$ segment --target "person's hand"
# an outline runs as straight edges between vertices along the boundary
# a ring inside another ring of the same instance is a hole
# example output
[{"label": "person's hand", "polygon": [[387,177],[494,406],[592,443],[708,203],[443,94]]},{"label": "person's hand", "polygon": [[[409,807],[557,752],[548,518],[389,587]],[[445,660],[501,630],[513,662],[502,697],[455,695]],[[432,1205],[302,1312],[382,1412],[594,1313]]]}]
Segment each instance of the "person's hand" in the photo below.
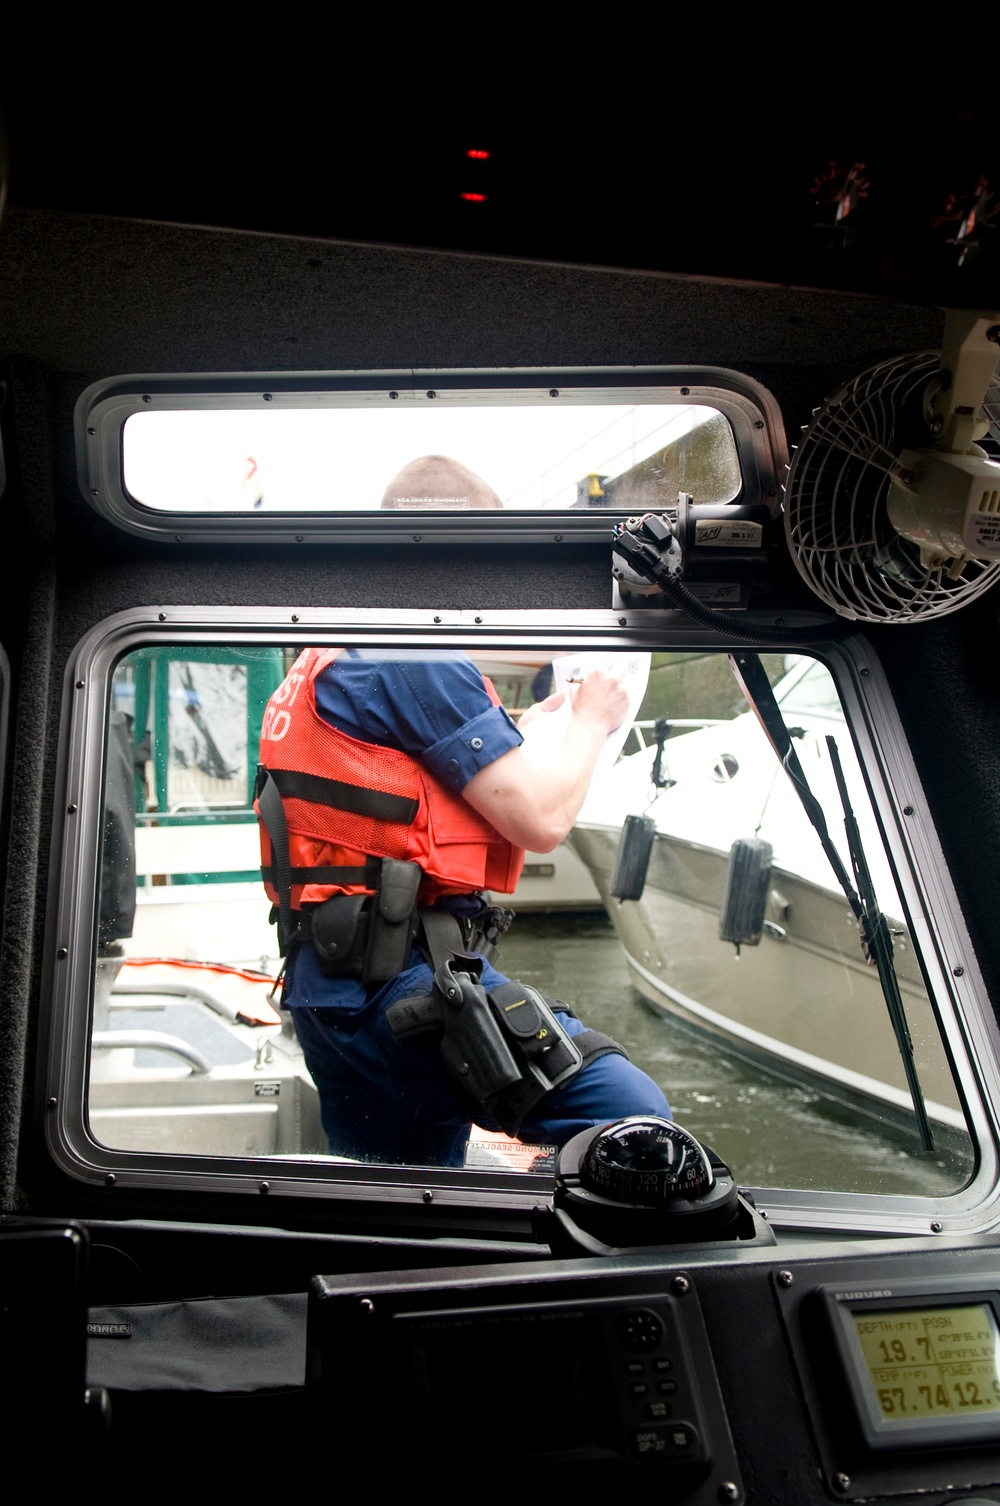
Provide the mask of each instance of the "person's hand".
[{"label": "person's hand", "polygon": [[517,721],[518,728],[522,729],[543,714],[555,711],[563,704],[566,698],[565,692],[559,691],[538,702],[534,703],[525,710]]},{"label": "person's hand", "polygon": [[579,685],[575,686],[571,692],[573,715],[602,727],[605,733],[609,733],[621,724],[628,712],[628,696],[620,676],[611,670],[600,668],[590,671]]}]

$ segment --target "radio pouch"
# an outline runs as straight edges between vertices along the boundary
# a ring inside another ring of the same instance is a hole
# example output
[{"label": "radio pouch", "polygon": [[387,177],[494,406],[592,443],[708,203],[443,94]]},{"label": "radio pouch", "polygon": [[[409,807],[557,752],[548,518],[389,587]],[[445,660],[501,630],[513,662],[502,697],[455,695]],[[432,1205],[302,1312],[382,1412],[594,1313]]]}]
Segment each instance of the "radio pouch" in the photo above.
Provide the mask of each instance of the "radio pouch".
[{"label": "radio pouch", "polygon": [[548,1091],[564,1082],[583,1066],[583,1056],[539,992],[515,982],[505,983],[487,995],[480,983],[482,963],[478,957],[462,955],[436,969],[432,994],[400,1001],[387,1010],[386,1019],[396,1039],[402,1040],[431,1031],[441,1031],[440,1052],[452,1078],[510,1134],[515,1134],[523,1117]]},{"label": "radio pouch", "polygon": [[416,900],[423,873],[419,865],[412,862],[382,858],[376,893],[371,903],[363,979],[367,987],[383,984],[404,970],[408,964],[416,926]]}]

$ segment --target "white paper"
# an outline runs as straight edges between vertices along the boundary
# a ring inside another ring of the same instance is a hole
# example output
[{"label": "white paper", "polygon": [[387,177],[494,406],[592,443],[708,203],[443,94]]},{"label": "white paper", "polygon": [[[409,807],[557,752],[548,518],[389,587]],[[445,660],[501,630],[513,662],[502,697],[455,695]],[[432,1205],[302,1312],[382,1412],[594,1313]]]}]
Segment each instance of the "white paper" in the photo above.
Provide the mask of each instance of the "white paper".
[{"label": "white paper", "polygon": [[648,652],[581,651],[554,658],[552,665],[554,676],[553,692],[567,691],[566,699],[557,710],[538,714],[522,731],[525,752],[532,761],[544,764],[562,746],[571,716],[570,693],[573,681],[581,681],[595,669],[607,669],[620,677],[628,695],[628,707],[620,725],[609,734],[599,756],[595,769],[595,778],[610,769],[617,760],[644,697],[648,682],[651,658]]}]

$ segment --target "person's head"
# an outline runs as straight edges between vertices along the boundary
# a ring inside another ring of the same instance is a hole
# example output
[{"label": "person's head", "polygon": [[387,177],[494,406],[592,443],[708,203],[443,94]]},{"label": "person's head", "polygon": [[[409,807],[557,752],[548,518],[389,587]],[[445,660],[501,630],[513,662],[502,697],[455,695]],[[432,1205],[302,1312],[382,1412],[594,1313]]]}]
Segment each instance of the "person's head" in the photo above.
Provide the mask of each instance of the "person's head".
[{"label": "person's head", "polygon": [[487,483],[459,461],[440,455],[426,455],[413,460],[403,467],[387,486],[381,502],[382,509],[414,510],[437,510],[501,509],[503,504],[497,494]]}]

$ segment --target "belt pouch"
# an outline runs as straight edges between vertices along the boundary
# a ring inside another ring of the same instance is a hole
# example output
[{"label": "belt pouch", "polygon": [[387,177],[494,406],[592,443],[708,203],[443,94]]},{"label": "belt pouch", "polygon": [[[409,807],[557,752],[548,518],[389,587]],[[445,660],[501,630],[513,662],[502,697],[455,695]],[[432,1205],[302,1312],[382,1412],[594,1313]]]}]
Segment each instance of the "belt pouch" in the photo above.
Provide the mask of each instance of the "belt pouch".
[{"label": "belt pouch", "polygon": [[382,859],[377,891],[372,901],[363,979],[367,987],[385,983],[403,971],[408,964],[416,923],[416,900],[423,872],[418,864],[399,860]]},{"label": "belt pouch", "polygon": [[323,973],[329,976],[361,976],[368,929],[367,916],[362,917],[361,910],[367,895],[335,895],[310,912],[310,929],[312,942],[321,960]]}]

